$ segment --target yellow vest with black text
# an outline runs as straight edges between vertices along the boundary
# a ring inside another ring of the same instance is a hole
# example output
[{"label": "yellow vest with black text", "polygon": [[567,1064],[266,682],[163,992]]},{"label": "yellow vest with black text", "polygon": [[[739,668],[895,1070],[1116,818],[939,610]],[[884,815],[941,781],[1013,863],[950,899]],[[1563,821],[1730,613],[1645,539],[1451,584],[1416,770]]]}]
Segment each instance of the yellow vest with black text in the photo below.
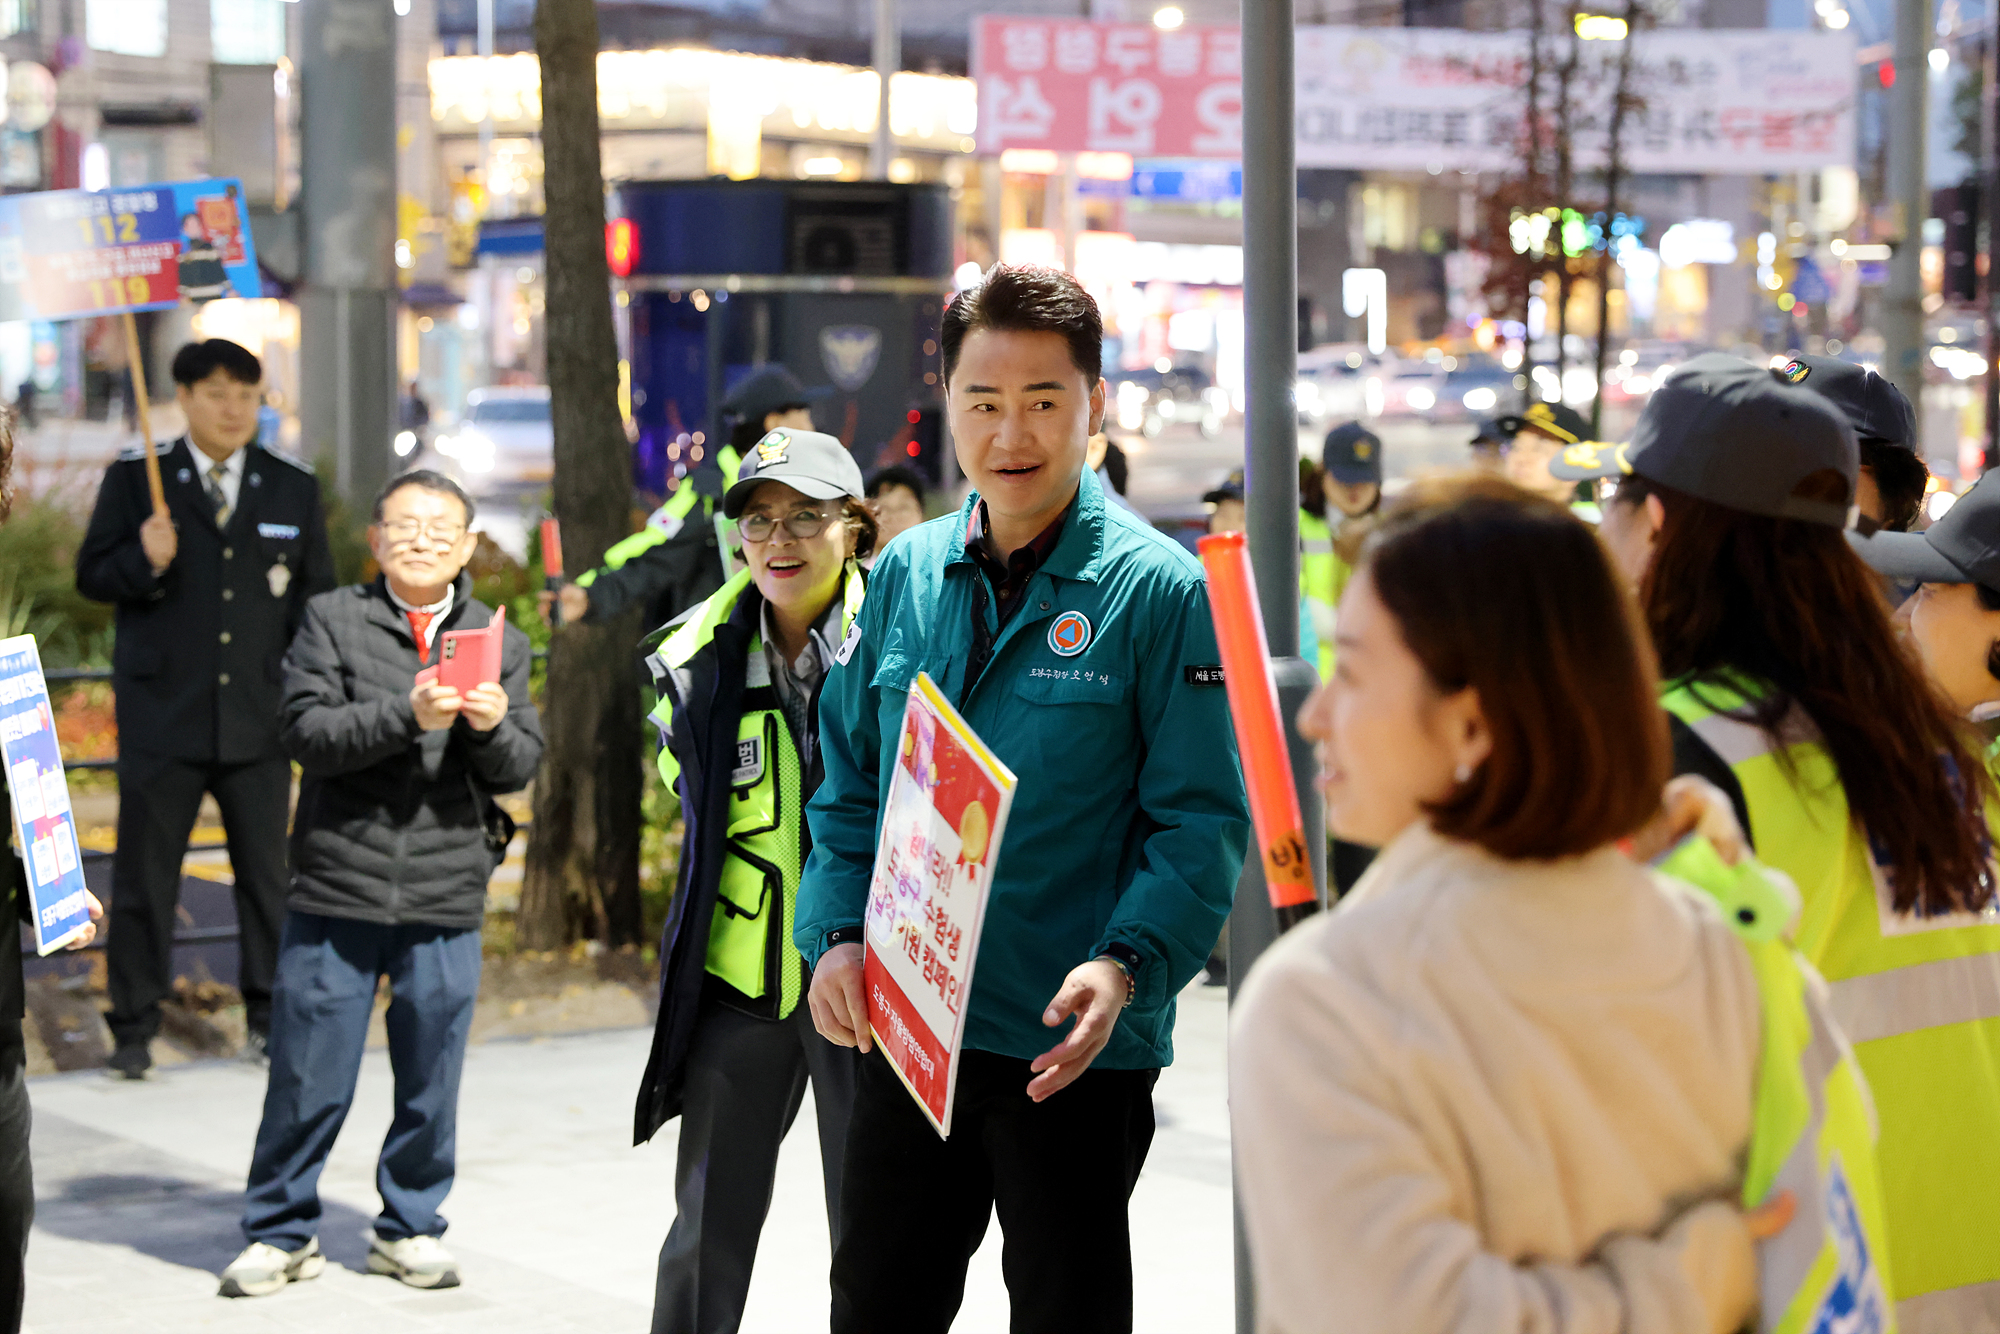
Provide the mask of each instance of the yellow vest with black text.
[{"label": "yellow vest with black text", "polygon": [[[796,898],[804,857],[804,797],[801,759],[770,672],[761,637],[749,646],[725,840],[726,850],[708,942],[706,971],[752,999],[775,994],[777,1018],[786,1018],[795,1010],[802,988],[802,960],[792,940]],[[752,578],[747,570],[736,575],[705,603],[700,613],[668,637],[659,651],[667,668],[679,667],[710,642],[716,627],[726,621]],[[846,577],[841,633],[845,634],[861,604],[865,584],[852,565]],[[663,780],[672,788],[680,769],[670,749],[662,746],[657,763]],[[664,729],[672,705],[663,697],[652,718]]]},{"label": "yellow vest with black text", "polygon": [[1858,1057],[1880,1124],[1877,1158],[1889,1231],[1891,1289],[1902,1334],[1973,1334],[2000,1330],[2000,918],[1987,914],[1928,919],[1895,911],[1889,877],[1851,813],[1832,758],[1800,710],[1780,726],[1781,740],[1738,718],[1747,695],[1716,686],[1668,688],[1662,703],[1726,762],[1743,789],[1758,857],[1792,876],[1802,895],[1797,947],[1827,980],[1832,1014]]},{"label": "yellow vest with black text", "polygon": [[1339,601],[1352,570],[1335,552],[1333,530],[1326,520],[1302,508],[1299,512],[1300,552],[1300,587],[1319,647],[1317,667],[1322,680],[1330,679],[1335,661],[1333,626]]}]

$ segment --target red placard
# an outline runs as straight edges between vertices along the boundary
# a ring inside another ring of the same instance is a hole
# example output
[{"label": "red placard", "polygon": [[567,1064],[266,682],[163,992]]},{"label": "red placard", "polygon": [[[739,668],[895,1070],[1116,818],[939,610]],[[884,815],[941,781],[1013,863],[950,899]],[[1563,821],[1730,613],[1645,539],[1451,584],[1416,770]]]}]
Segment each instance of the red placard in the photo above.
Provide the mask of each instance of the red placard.
[{"label": "red placard", "polygon": [[1015,786],[1015,778],[967,726],[927,674],[920,673],[909,694],[880,835],[864,922],[864,989],[871,1032],[929,1122],[944,1138],[950,1134],[956,1074],[981,927]]},{"label": "red placard", "polygon": [[1242,64],[1240,31],[1236,27],[1190,26],[1164,31],[1150,24],[1112,24],[1038,17],[985,16],[975,26],[972,68],[979,90],[978,143],[981,153],[994,154],[1008,148],[1037,148],[1062,152],[1109,151],[1143,156],[1240,158],[1242,154]]}]

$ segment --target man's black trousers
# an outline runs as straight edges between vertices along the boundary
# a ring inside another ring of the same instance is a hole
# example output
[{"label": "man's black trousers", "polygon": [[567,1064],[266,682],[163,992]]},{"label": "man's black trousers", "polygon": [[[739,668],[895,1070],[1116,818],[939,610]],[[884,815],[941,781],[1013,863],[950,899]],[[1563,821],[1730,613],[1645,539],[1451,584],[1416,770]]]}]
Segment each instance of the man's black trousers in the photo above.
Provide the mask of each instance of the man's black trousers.
[{"label": "man's black trousers", "polygon": [[1154,1135],[1152,1092],[1159,1071],[1091,1070],[1038,1105],[1024,1091],[1034,1076],[1025,1060],[969,1049],[961,1054],[951,1137],[941,1141],[879,1051],[865,1058],[847,1144],[839,1236],[832,1272],[832,1334],[946,1334],[961,1303],[968,1264],[996,1211],[1003,1234],[1002,1267],[1010,1298],[1012,1334],[1130,1334],[1133,1304],[1128,1204]]},{"label": "man's black trousers", "polygon": [[160,1028],[159,1002],[172,993],[172,953],[183,860],[204,792],[215,795],[228,843],[239,929],[239,982],[250,1030],[268,1033],[271,991],[288,888],[287,831],[291,778],[289,762],[281,758],[242,764],[191,763],[141,753],[121,754],[119,762],[120,803],[108,943],[109,1027],[119,1045],[148,1042]]}]

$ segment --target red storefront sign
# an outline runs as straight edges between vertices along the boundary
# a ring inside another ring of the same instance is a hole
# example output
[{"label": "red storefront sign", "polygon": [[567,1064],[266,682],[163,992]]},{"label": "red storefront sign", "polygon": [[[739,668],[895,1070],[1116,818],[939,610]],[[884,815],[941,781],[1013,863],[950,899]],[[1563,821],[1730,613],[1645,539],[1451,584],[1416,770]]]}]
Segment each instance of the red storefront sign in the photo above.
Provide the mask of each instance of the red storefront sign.
[{"label": "red storefront sign", "polygon": [[1105,151],[1152,157],[1242,157],[1242,42],[1238,28],[1211,26],[1161,30],[1149,24],[1111,24],[1049,18],[985,16],[975,25],[972,68],[979,90],[978,147],[989,155],[1010,148],[1038,148],[1062,152]]}]

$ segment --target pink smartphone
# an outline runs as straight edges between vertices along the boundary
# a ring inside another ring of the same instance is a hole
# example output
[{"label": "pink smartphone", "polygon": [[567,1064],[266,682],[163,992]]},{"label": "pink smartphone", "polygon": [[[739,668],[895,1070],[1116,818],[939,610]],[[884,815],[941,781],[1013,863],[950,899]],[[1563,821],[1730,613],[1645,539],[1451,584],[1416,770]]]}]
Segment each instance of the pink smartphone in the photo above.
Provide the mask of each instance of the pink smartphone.
[{"label": "pink smartphone", "polygon": [[496,684],[500,681],[506,608],[496,609],[489,625],[482,629],[444,632],[440,648],[436,679],[440,684],[456,689],[462,697],[480,684]]}]

